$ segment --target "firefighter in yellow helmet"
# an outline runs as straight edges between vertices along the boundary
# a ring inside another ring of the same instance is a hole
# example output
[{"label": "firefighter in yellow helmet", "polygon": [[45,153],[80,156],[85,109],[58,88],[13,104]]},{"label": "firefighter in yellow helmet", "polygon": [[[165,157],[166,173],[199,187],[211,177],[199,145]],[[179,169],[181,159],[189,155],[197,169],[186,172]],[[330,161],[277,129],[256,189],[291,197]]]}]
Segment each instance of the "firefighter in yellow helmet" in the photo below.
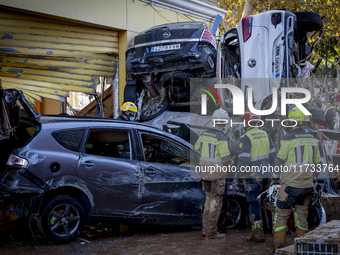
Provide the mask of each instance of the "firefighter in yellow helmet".
[{"label": "firefighter in yellow helmet", "polygon": [[316,169],[321,167],[321,163],[318,141],[313,135],[308,132],[308,128],[302,125],[309,121],[309,116],[304,114],[298,107],[292,106],[288,114],[288,118],[292,121],[292,125],[296,125],[285,137],[281,142],[281,147],[274,161],[274,168],[283,170],[279,172],[273,171],[273,181],[278,181],[281,173],[281,187],[278,194],[276,209],[276,213],[274,217],[274,250],[285,246],[285,239],[287,228],[287,222],[294,207],[294,215],[296,230],[296,236],[299,237],[308,232],[308,224],[307,220],[308,214],[308,207],[312,200],[314,183],[313,179],[319,175]]},{"label": "firefighter in yellow helmet", "polygon": [[117,120],[130,121],[134,121],[138,112],[137,106],[134,103],[130,102],[126,102],[124,103],[123,103],[120,109],[121,109],[121,114],[117,119]]}]

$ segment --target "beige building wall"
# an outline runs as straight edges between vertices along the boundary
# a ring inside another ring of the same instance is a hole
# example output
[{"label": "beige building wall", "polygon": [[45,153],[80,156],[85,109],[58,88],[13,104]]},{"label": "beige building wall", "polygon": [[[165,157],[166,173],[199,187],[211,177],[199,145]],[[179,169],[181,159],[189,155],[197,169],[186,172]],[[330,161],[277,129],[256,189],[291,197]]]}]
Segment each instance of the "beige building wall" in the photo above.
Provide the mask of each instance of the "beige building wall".
[{"label": "beige building wall", "polygon": [[32,12],[52,16],[56,18],[69,19],[75,21],[90,23],[99,26],[110,28],[116,28],[126,30],[126,7],[128,0],[0,0],[0,5],[4,6]]},{"label": "beige building wall", "polygon": [[[119,31],[119,94],[120,104],[123,100],[125,82],[125,53],[128,41],[138,33],[150,27],[157,25],[167,23],[184,21],[199,20],[186,15],[162,8],[137,0],[0,0],[0,7],[7,8],[39,15],[47,16],[70,21]],[[56,111],[60,107],[55,107],[54,103],[52,107],[43,106],[43,113],[49,114]],[[54,100],[44,100],[44,104],[52,102]],[[211,27],[213,25],[207,22]]]},{"label": "beige building wall", "polygon": [[60,102],[58,101],[45,98],[42,98],[42,102],[41,111],[42,114],[48,114],[57,115],[61,112],[60,109]]}]

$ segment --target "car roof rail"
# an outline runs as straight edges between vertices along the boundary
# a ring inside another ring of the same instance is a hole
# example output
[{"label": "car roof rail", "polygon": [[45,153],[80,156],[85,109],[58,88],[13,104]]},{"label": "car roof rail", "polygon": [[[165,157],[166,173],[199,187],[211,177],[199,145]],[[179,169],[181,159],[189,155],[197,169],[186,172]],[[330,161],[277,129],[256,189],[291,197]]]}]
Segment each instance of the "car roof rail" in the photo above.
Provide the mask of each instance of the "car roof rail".
[{"label": "car roof rail", "polygon": [[110,118],[106,118],[91,116],[84,116],[64,115],[42,115],[43,118],[47,118],[51,117],[51,119],[44,119],[46,120],[41,122],[45,123],[49,123],[66,122],[90,122],[115,123],[119,123],[131,125],[136,125],[145,127],[161,131],[161,129],[155,127],[150,125],[138,122],[124,121]]}]

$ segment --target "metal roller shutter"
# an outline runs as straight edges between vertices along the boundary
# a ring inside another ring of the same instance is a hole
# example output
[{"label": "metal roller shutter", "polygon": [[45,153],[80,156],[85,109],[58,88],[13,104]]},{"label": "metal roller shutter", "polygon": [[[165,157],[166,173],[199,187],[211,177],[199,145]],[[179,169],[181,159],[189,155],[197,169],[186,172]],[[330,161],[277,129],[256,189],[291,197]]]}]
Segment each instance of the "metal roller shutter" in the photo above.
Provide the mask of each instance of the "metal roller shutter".
[{"label": "metal roller shutter", "polygon": [[43,97],[61,101],[67,96],[69,91],[89,93],[94,93],[95,86],[93,77],[114,77],[116,72],[118,51],[118,32],[94,27],[90,27],[59,20],[4,10],[0,9],[0,76],[2,88],[14,88],[21,89],[30,100],[39,100]]}]

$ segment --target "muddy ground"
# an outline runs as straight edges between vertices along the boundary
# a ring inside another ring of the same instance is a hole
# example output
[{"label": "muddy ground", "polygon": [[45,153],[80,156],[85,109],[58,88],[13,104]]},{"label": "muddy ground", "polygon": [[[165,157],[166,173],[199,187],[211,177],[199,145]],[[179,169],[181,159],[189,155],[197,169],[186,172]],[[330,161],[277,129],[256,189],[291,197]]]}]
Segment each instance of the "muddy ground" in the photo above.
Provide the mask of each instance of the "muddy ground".
[{"label": "muddy ground", "polygon": [[[84,233],[78,241],[63,245],[53,245],[44,240],[33,226],[29,227],[25,222],[16,222],[10,229],[4,230],[0,230],[1,241],[0,248],[0,254],[46,254],[50,255],[71,254],[250,254],[262,254],[266,255],[272,253],[273,237],[271,234],[265,234],[266,243],[252,243],[244,240],[251,232],[250,228],[246,227],[235,228],[228,230],[226,234],[227,238],[222,240],[211,240],[201,237],[201,232],[199,228],[187,227],[159,226],[136,225],[122,226],[107,224],[95,224],[90,226],[86,226]],[[295,234],[287,235],[287,242],[292,245]]]}]

